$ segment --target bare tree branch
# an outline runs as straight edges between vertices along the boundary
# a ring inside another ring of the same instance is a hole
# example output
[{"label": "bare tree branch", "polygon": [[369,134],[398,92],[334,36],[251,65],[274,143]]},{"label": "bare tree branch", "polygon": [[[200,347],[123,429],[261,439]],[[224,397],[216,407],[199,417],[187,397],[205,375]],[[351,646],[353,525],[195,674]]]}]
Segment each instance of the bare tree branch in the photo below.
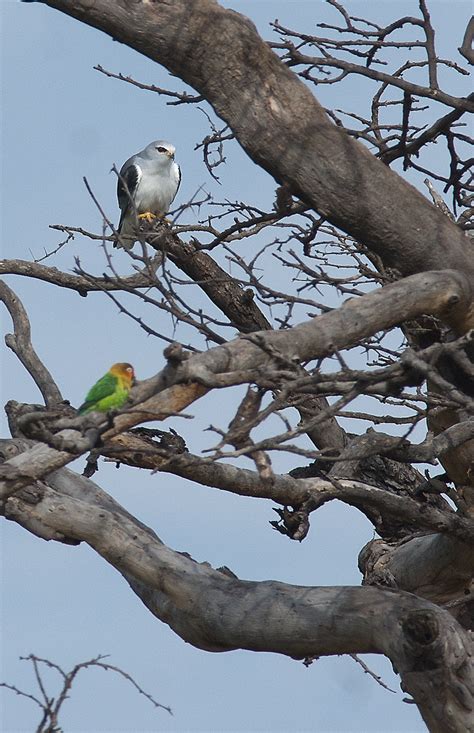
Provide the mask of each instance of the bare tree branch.
[{"label": "bare tree branch", "polygon": [[50,267],[36,263],[23,260],[0,260],[0,275],[12,274],[40,280],[61,287],[77,291],[79,295],[86,296],[88,292],[115,291],[127,288],[147,288],[152,284],[149,272],[155,270],[160,265],[162,258],[161,254],[157,254],[141,271],[119,280],[112,277],[95,278],[92,282],[80,276],[61,271],[54,267]]},{"label": "bare tree branch", "polygon": [[4,282],[0,280],[0,298],[7,308],[12,319],[14,327],[14,334],[8,334],[5,338],[6,344],[16,355],[35,382],[44,398],[46,406],[54,406],[63,401],[62,396],[52,376],[41,361],[35,351],[31,341],[31,332],[29,319],[26,311],[18,297]]},{"label": "bare tree branch", "polygon": [[[48,659],[41,658],[29,653],[28,657],[20,657],[20,660],[32,662],[37,683],[43,697],[43,701],[28,693],[23,692],[14,686],[7,683],[0,683],[0,687],[3,686],[21,696],[33,700],[42,711],[42,719],[35,733],[52,733],[62,730],[58,727],[60,714],[64,703],[70,696],[71,689],[79,672],[86,669],[96,668],[113,672],[122,677],[153,704],[155,708],[162,708],[172,715],[171,709],[159,703],[136,682],[131,675],[116,666],[103,661],[107,655],[100,655],[95,658],[76,664],[69,672],[65,672],[58,664],[52,662]],[[46,690],[46,685],[42,675],[42,667],[47,667],[54,670],[59,674],[62,681],[62,687],[57,695],[49,696]]]}]

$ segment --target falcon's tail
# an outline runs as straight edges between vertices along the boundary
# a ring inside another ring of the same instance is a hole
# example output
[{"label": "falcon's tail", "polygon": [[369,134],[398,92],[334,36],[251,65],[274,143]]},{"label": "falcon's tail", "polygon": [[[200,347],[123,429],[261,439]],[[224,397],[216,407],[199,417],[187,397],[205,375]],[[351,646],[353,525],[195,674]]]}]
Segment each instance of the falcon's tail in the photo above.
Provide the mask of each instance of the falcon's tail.
[{"label": "falcon's tail", "polygon": [[126,211],[122,211],[119,223],[116,230],[118,236],[113,245],[115,247],[121,247],[128,250],[132,248],[136,239],[135,228]]}]

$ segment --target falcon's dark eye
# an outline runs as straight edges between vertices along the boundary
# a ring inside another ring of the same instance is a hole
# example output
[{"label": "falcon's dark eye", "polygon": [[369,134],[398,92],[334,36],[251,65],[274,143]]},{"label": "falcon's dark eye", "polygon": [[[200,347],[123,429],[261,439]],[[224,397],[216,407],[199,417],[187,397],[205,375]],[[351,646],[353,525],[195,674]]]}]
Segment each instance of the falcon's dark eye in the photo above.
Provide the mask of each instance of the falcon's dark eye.
[{"label": "falcon's dark eye", "polygon": [[161,146],[160,146],[156,148],[158,152],[163,153],[167,153],[167,149]]}]

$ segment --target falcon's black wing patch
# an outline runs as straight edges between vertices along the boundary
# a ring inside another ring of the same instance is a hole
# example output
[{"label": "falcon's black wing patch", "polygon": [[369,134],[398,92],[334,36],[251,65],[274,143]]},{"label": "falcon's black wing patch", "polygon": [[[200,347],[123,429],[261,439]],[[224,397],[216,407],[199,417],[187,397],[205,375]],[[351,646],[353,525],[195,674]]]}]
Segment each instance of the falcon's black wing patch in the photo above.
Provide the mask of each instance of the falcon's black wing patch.
[{"label": "falcon's black wing patch", "polygon": [[175,196],[177,195],[181,182],[182,177],[180,165],[176,164],[178,169],[178,182],[176,191]]},{"label": "falcon's black wing patch", "polygon": [[143,173],[137,164],[133,164],[121,170],[117,183],[117,196],[121,213],[120,223],[118,227],[119,231],[124,218],[130,210],[131,206],[137,187]]}]

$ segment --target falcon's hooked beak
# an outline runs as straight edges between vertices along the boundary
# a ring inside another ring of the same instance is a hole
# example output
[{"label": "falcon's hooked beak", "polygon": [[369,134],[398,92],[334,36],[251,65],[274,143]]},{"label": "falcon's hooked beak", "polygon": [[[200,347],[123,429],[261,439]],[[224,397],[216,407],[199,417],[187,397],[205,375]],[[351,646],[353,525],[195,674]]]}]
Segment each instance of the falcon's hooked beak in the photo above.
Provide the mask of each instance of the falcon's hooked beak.
[{"label": "falcon's hooked beak", "polygon": [[172,150],[167,150],[166,153],[167,157],[169,157],[172,161],[174,158],[174,152],[170,151]]}]

